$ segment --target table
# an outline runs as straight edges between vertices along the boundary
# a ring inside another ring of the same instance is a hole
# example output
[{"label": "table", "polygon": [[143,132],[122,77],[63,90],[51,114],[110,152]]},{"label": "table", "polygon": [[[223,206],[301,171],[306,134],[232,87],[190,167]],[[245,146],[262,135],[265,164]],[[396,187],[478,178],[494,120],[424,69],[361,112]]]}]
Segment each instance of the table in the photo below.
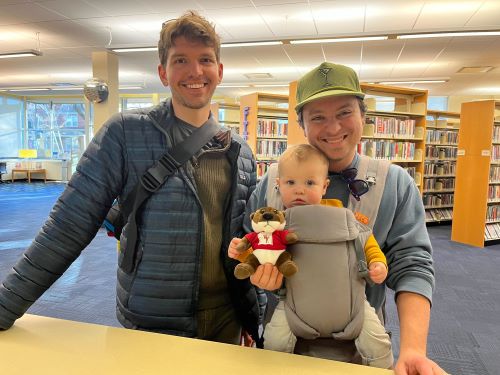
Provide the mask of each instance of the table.
[{"label": "table", "polygon": [[391,375],[392,371],[333,361],[308,357],[174,336],[58,319],[26,314],[9,330],[0,332],[0,344],[1,370],[2,374],[17,375],[35,374],[110,375],[143,375],[178,374],[217,375],[226,374],[249,375],[297,375],[320,374],[337,375],[343,374],[358,375]]},{"label": "table", "polygon": [[15,168],[11,170],[11,179],[13,183],[14,181],[14,177],[15,173],[26,173],[28,180],[29,184],[31,181],[31,175],[34,174],[41,174],[43,175],[44,183],[46,182],[46,169],[23,169]]}]

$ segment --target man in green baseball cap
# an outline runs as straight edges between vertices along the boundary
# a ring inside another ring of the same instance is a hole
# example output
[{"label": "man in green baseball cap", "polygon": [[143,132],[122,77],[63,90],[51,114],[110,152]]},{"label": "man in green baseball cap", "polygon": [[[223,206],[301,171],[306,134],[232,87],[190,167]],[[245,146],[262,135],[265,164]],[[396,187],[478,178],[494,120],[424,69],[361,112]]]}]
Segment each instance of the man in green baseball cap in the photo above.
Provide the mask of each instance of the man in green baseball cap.
[{"label": "man in green baseball cap", "polygon": [[[384,160],[376,160],[357,154],[365,119],[366,107],[363,101],[364,96],[356,72],[348,66],[324,62],[307,73],[298,81],[296,110],[299,122],[309,143],[323,152],[329,160],[329,174],[330,184],[323,198],[340,200],[344,205],[366,216],[368,223],[387,258],[389,271],[385,285],[367,286],[366,291],[367,299],[379,314],[383,315],[385,303],[385,286],[394,290],[400,325],[400,346],[399,357],[394,369],[397,375],[446,374],[441,368],[426,356],[427,337],[430,318],[430,309],[434,284],[434,273],[431,244],[425,224],[425,213],[419,190],[414,181],[403,168]],[[336,358],[331,353],[337,344],[330,343],[333,339],[309,340],[298,337],[294,353],[329,358]],[[268,291],[281,288],[283,278],[274,265],[266,264],[259,267],[251,279],[253,284]],[[247,205],[246,214],[268,204],[267,195],[275,180],[266,175],[256,187]],[[360,192],[357,185],[370,187]],[[244,228],[250,230],[248,220]],[[366,184],[355,184],[360,180]]]}]

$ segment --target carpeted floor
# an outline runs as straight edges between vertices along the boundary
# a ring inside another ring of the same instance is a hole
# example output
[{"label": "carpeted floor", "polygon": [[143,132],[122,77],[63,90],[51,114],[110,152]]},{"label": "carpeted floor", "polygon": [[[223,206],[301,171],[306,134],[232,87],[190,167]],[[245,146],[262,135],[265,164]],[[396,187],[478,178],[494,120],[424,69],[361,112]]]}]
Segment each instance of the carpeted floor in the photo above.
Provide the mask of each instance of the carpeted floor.
[{"label": "carpeted floor", "polygon": [[[500,256],[500,244],[481,249],[450,242],[451,226],[436,226],[429,229],[434,251],[437,284],[432,311],[432,318],[428,343],[428,355],[452,375],[500,375]],[[102,230],[62,277],[29,309],[28,313],[113,326],[120,326],[115,317],[116,242]],[[64,183],[30,183],[16,182],[0,184],[0,280],[4,277],[34,237],[46,218],[53,204],[64,188]],[[387,328],[392,331],[395,355],[399,345],[399,336],[397,315],[393,301],[393,294],[389,292],[387,308]]]}]

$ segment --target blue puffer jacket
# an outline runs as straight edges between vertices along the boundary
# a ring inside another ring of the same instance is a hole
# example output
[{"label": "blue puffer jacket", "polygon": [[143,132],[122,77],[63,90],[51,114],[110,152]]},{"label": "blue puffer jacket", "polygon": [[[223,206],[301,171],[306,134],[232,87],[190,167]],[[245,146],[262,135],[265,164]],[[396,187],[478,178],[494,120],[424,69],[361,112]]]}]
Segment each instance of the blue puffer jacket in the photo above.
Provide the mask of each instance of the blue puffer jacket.
[{"label": "blue puffer jacket", "polygon": [[[92,141],[82,157],[73,176],[52,210],[48,219],[32,243],[0,286],[0,328],[7,329],[19,318],[40,295],[56,281],[94,237],[115,198],[122,200],[134,189],[143,173],[172,145],[168,124],[173,121],[170,100],[151,109],[113,116],[101,129]],[[125,327],[169,333],[189,337],[197,336],[196,314],[203,248],[203,225],[202,210],[189,168],[181,168],[154,194],[145,202],[138,215],[138,260],[133,272],[128,274],[118,268],[117,299],[117,316]],[[233,236],[241,236],[245,204],[256,184],[255,165],[250,148],[235,134],[227,152],[233,175],[231,193],[225,203],[226,217],[221,253],[232,301],[243,326],[256,340],[259,311],[255,289],[248,281],[236,280],[233,275],[235,261],[229,259],[226,254],[228,243]],[[126,227],[120,243],[126,245]]]}]

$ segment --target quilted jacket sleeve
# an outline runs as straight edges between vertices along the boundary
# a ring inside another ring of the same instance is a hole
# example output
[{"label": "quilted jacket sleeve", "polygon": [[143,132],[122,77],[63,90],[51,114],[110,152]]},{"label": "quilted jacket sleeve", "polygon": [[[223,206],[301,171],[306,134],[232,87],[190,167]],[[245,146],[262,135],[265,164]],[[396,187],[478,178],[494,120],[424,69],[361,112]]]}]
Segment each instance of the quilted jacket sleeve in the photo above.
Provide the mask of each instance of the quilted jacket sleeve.
[{"label": "quilted jacket sleeve", "polygon": [[114,199],[119,195],[126,178],[125,171],[126,158],[124,133],[121,115],[117,114],[104,124],[89,145],[79,162],[76,171],[51,211],[47,220],[33,241],[0,285],[0,329],[9,329],[16,319],[22,316],[26,311],[65,271],[95,236]]}]

